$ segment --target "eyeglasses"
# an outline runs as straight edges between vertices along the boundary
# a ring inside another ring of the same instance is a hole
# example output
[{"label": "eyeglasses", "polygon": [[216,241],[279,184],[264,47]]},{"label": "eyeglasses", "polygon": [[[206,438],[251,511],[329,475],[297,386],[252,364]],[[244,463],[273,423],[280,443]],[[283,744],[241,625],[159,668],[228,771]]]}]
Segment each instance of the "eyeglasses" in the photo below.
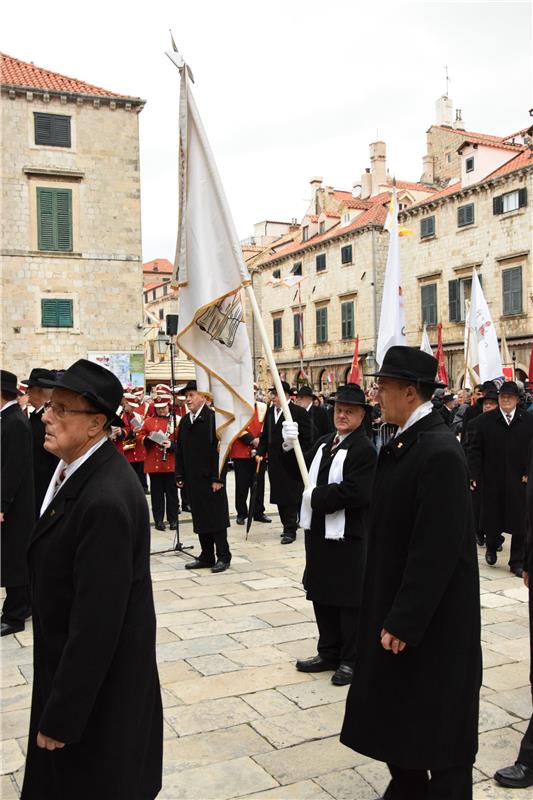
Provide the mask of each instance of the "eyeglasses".
[{"label": "eyeglasses", "polygon": [[92,415],[90,414],[100,413],[95,411],[82,409],[68,409],[63,405],[50,400],[44,403],[44,408],[45,412],[50,410],[54,415],[59,418],[63,418],[68,413]]}]

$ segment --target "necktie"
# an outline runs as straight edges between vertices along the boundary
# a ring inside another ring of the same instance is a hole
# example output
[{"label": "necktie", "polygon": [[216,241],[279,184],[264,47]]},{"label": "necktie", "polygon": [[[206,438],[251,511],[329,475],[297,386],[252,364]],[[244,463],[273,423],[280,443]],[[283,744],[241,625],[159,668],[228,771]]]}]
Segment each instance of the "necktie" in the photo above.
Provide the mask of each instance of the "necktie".
[{"label": "necktie", "polygon": [[61,487],[66,475],[66,468],[63,468],[60,472],[56,481],[55,487],[54,490],[54,496],[55,496]]},{"label": "necktie", "polygon": [[336,434],[333,440],[331,447],[331,451],[333,451],[340,443],[340,436],[337,434]]},{"label": "necktie", "polygon": [[507,424],[510,425],[512,420],[512,418],[511,414],[508,413],[505,415],[507,420]]}]

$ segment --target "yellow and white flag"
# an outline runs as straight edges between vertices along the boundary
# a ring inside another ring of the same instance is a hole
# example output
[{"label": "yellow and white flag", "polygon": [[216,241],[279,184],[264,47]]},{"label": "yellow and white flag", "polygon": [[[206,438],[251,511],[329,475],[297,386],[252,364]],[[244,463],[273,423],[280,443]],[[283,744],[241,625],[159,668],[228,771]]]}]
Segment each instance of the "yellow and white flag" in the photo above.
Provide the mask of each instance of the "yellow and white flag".
[{"label": "yellow and white flag", "polygon": [[250,279],[214,159],[191,90],[191,72],[177,51],[166,53],[179,69],[181,77],[179,119],[179,218],[174,281],[180,288],[177,346],[196,363],[198,390],[211,394],[216,415],[217,435],[220,441],[219,464],[221,470],[233,441],[243,432],[251,419],[254,409],[252,358],[244,314],[244,301],[241,289]]}]

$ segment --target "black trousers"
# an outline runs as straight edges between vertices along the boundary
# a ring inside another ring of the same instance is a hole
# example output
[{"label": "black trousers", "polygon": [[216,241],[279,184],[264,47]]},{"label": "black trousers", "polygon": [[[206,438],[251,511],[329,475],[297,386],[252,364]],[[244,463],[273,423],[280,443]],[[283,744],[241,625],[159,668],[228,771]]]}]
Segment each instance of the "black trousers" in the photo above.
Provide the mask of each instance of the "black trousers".
[{"label": "black trousers", "polygon": [[356,645],[359,617],[359,609],[354,607],[327,606],[313,601],[313,606],[319,633],[319,638],[317,647],[318,653],[324,660],[336,664],[344,664],[353,668],[355,663]]},{"label": "black trousers", "polygon": [[227,536],[227,529],[225,528],[219,531],[207,533],[199,533],[198,535],[201,547],[201,552],[198,559],[210,565],[215,565],[215,551],[216,553],[216,559],[229,564],[231,561],[231,553],[229,547]]},{"label": "black trousers", "polygon": [[148,485],[147,484],[147,477],[144,471],[144,462],[129,462],[132,468],[138,477],[142,487],[146,490]]},{"label": "black trousers", "polygon": [[24,626],[26,617],[30,614],[31,608],[28,585],[11,587],[5,586],[6,595],[3,605],[1,617],[1,622],[16,625],[22,624]]},{"label": "black trousers", "polygon": [[[237,515],[246,518],[248,515],[248,507],[247,505],[248,495],[251,490],[256,470],[256,463],[254,459],[248,458],[238,458],[233,460],[235,479],[235,504]],[[261,467],[259,473],[256,498],[253,513],[254,517],[259,517],[264,514],[265,509],[264,504],[264,467]]]},{"label": "black trousers", "polygon": [[[510,557],[508,563],[511,568],[524,566],[525,548],[525,536],[523,531],[516,533],[511,533],[511,540]],[[486,546],[487,550],[495,552],[500,545],[504,542],[504,537],[501,532],[485,531],[486,537]]]},{"label": "black trousers", "polygon": [[163,523],[165,516],[165,504],[166,506],[166,514],[168,522],[172,524],[177,521],[178,511],[178,497],[174,471],[165,473],[150,473],[151,499],[152,511],[155,523]]},{"label": "black trousers", "polygon": [[298,526],[299,517],[300,503],[297,504],[285,505],[278,504],[278,509],[284,533],[293,537],[295,539]]},{"label": "black trousers", "polygon": [[392,779],[384,795],[384,800],[472,800],[472,765],[441,770],[407,770],[387,763]]}]

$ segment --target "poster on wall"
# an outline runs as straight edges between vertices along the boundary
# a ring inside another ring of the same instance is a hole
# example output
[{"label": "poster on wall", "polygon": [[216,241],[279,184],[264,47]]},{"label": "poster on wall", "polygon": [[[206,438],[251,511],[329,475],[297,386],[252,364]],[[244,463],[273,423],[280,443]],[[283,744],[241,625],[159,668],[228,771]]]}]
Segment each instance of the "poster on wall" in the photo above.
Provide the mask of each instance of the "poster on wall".
[{"label": "poster on wall", "polygon": [[124,386],[144,386],[144,353],[125,351],[112,351],[108,352],[94,351],[89,351],[87,355],[88,360],[97,363],[113,372]]}]

